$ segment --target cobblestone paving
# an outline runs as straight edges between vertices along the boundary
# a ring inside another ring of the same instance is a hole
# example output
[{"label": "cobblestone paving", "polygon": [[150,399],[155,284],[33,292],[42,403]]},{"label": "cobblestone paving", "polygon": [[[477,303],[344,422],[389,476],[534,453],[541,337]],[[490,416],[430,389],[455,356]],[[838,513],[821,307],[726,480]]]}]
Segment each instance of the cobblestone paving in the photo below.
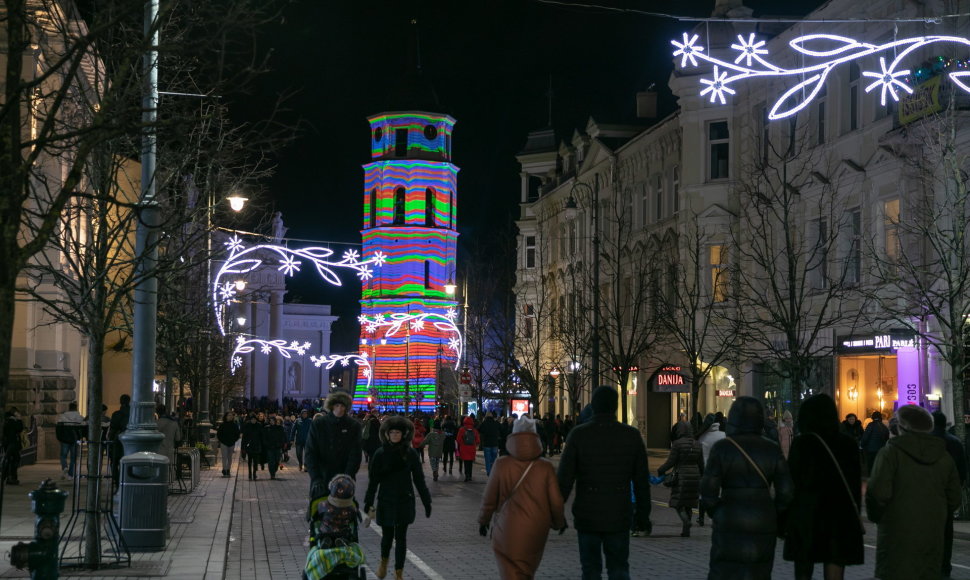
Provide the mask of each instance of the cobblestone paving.
[{"label": "cobblestone paving", "polygon": [[[304,517],[309,477],[293,467],[281,471],[278,481],[271,481],[267,472],[260,472],[260,478],[254,482],[243,476],[237,480],[225,577],[230,580],[299,578],[307,550]],[[404,578],[440,580],[468,580],[495,579],[497,575],[489,540],[478,535],[477,517],[481,494],[486,482],[480,456],[471,483],[464,483],[456,470],[453,475],[442,475],[438,482],[431,482],[430,469],[425,463],[427,480],[433,499],[433,513],[430,519],[422,518],[423,510],[418,509],[419,516],[408,532],[409,560],[405,568]],[[631,577],[636,578],[674,578],[686,580],[706,579],[711,527],[693,527],[691,538],[681,538],[679,521],[673,511],[665,506],[667,489],[654,487],[653,510],[654,533],[650,538],[631,538]],[[537,577],[545,579],[579,579],[579,562],[575,530],[571,528],[562,536],[551,534]],[[368,578],[374,578],[372,571],[379,559],[379,533],[373,528],[361,530],[360,540],[368,561]],[[954,578],[970,579],[970,543],[959,539],[955,543]],[[872,578],[875,553],[870,546],[866,551],[866,565],[847,568],[846,578],[852,580]],[[779,543],[774,570],[774,578],[784,579],[793,577],[791,564],[782,560]],[[367,482],[365,463],[358,475],[358,500],[362,502]],[[875,527],[870,525],[866,537],[867,546],[875,545]]]}]

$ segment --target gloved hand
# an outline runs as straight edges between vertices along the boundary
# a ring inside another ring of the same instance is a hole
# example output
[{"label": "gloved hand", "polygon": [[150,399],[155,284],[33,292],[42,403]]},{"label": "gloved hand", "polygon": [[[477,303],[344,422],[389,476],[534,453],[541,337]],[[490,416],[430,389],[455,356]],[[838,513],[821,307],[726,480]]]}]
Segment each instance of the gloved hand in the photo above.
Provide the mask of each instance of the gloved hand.
[{"label": "gloved hand", "polygon": [[432,507],[430,503],[426,505],[425,506],[425,510],[426,518],[430,518],[431,516],[432,511]]},{"label": "gloved hand", "polygon": [[479,530],[479,535],[483,537],[487,536],[489,530],[489,526],[487,525],[480,525]]},{"label": "gloved hand", "polygon": [[559,529],[559,535],[563,535],[568,527],[568,524],[564,524],[562,528]]}]

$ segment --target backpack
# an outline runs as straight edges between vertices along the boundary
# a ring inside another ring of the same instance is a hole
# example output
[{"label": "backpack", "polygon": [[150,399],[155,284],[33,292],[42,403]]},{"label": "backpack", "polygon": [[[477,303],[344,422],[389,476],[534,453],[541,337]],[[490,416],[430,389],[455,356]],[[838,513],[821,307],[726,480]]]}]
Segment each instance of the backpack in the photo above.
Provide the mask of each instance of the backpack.
[{"label": "backpack", "polygon": [[463,438],[463,444],[466,446],[475,446],[475,432],[473,428],[466,428]]}]

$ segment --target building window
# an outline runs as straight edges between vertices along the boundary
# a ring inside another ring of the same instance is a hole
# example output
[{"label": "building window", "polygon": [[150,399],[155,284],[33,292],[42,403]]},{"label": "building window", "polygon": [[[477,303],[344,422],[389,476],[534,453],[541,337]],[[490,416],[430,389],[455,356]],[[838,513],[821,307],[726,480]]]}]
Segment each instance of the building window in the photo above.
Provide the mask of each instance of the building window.
[{"label": "building window", "polygon": [[569,255],[571,256],[575,255],[576,251],[576,235],[577,237],[576,220],[569,221]]},{"label": "building window", "polygon": [[849,245],[846,260],[846,282],[852,284],[857,284],[861,282],[861,211],[857,208],[849,212]]},{"label": "building window", "polygon": [[900,209],[900,201],[898,198],[884,202],[883,206],[884,220],[885,255],[886,261],[895,266],[900,257],[899,231]]},{"label": "building window", "polygon": [[523,307],[524,327],[524,334],[525,338],[532,338],[533,334],[533,320],[535,316],[533,304],[528,304]]},{"label": "building window", "polygon": [[849,131],[857,130],[860,126],[860,69],[853,60],[849,65],[849,88],[848,92],[849,104],[848,108],[849,124]]},{"label": "building window", "polygon": [[726,248],[722,245],[712,245],[709,249],[710,279],[710,286],[712,295],[714,302],[723,302],[727,300],[729,293],[729,276],[727,268],[727,253]]},{"label": "building window", "polygon": [[376,227],[377,217],[377,189],[372,189],[370,193],[369,206],[370,204],[370,227],[372,228]]},{"label": "building window", "polygon": [[649,206],[648,195],[649,189],[647,185],[643,183],[642,187],[641,202],[641,218],[640,222],[642,227],[646,227],[649,222],[648,212]]},{"label": "building window", "polygon": [[663,219],[663,205],[664,189],[663,184],[664,180],[662,175],[657,175],[655,178],[655,219],[658,221]]},{"label": "building window", "polygon": [[408,129],[404,128],[395,130],[395,157],[407,157],[408,141]]},{"label": "building window", "polygon": [[760,144],[762,163],[767,164],[769,156],[770,146],[770,136],[769,111],[767,107],[763,106],[761,109],[760,130],[761,136]]},{"label": "building window", "polygon": [[430,263],[427,259],[424,262],[424,285],[425,289],[430,288]]},{"label": "building window", "polygon": [[535,236],[526,236],[525,241],[525,267],[529,269],[535,268],[536,264],[536,240]]},{"label": "building window", "polygon": [[817,144],[824,144],[826,140],[826,120],[827,89],[823,84],[816,97],[816,130]]},{"label": "building window", "polygon": [[567,256],[566,250],[567,244],[566,227],[564,223],[559,226],[559,259],[563,259]]},{"label": "building window", "polygon": [[434,204],[435,200],[435,191],[430,187],[426,189],[425,204],[425,225],[428,227],[436,227],[435,212],[435,208]]},{"label": "building window", "polygon": [[672,168],[671,177],[671,198],[670,205],[672,213],[675,214],[679,212],[679,198],[680,176],[679,165]]},{"label": "building window", "polygon": [[454,222],[454,215],[455,209],[454,200],[454,196],[453,192],[449,192],[449,228],[453,230],[455,225]]},{"label": "building window", "polygon": [[405,190],[402,186],[395,190],[394,205],[394,216],[393,221],[394,225],[403,225],[405,222]]},{"label": "building window", "polygon": [[729,177],[729,131],[727,121],[718,121],[709,123],[708,128],[709,160],[709,179],[725,179]]},{"label": "building window", "polygon": [[814,232],[816,237],[811,255],[810,271],[812,276],[813,286],[816,289],[824,289],[829,286],[828,271],[828,221],[825,217],[814,221]]}]

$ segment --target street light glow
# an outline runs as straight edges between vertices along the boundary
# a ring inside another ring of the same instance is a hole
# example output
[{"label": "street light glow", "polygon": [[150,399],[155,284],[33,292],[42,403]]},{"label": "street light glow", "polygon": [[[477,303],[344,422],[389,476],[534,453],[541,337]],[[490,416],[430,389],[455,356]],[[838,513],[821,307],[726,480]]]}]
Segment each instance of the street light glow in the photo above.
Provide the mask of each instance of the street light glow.
[{"label": "street light glow", "polygon": [[237,194],[227,197],[227,199],[229,202],[232,210],[238,212],[243,209],[248,198],[242,197]]}]

